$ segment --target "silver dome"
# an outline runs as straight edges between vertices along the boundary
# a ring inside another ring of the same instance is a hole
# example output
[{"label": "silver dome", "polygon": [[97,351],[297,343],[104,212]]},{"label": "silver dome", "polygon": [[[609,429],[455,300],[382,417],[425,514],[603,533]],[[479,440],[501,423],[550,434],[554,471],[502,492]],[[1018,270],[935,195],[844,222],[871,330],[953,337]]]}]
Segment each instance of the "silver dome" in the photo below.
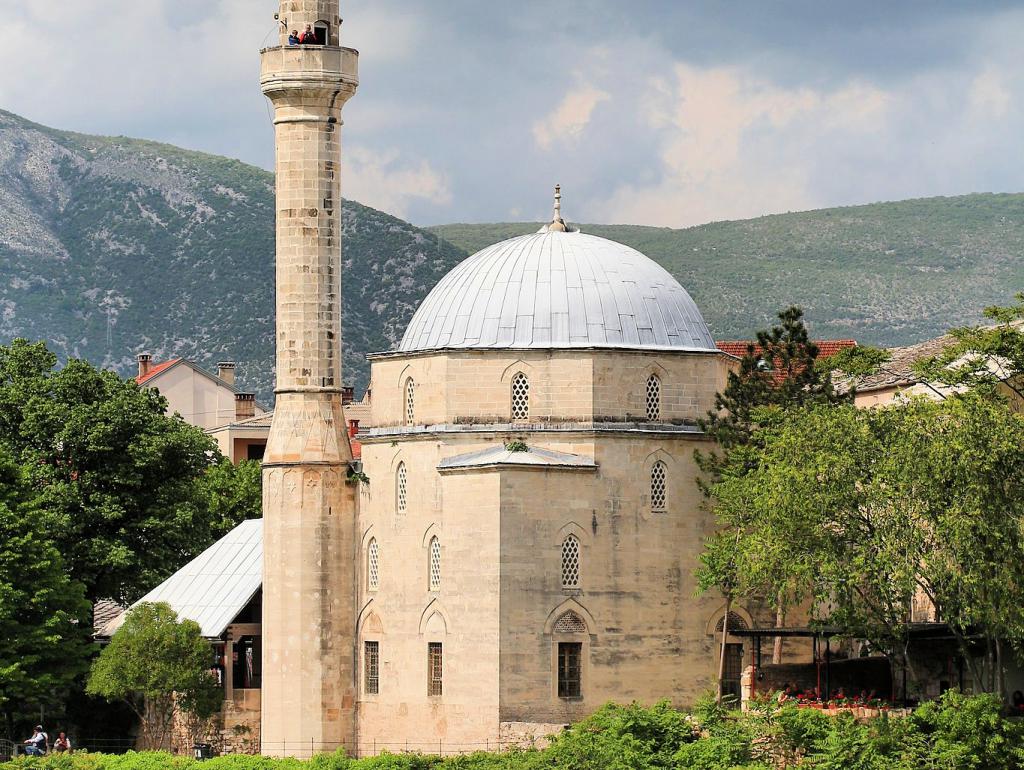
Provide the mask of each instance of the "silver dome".
[{"label": "silver dome", "polygon": [[616,242],[578,232],[551,232],[542,232],[514,238],[483,249],[454,268],[432,290],[415,313],[398,349],[402,352],[448,349],[555,348],[613,348],[717,351],[701,312],[687,292],[666,270],[636,250]]}]

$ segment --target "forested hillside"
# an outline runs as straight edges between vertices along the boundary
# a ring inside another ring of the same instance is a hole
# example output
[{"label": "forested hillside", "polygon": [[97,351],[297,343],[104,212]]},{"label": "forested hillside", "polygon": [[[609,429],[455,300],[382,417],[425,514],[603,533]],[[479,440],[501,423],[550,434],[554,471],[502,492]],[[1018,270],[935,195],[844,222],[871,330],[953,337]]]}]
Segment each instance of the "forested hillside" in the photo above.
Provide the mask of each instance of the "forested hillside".
[{"label": "forested hillside", "polygon": [[[681,230],[631,226],[581,225],[584,231],[631,245],[665,266],[690,291],[718,338],[744,337],[772,320],[775,310],[793,303],[803,306],[816,336],[848,338],[879,345],[904,345],[940,334],[952,325],[977,321],[984,305],[1007,303],[1015,292],[1024,289],[1024,195],[978,194],[958,197],[925,199],[768,216],[752,220],[714,223]],[[470,252],[498,240],[537,230],[539,224],[448,225],[432,230]]]}]

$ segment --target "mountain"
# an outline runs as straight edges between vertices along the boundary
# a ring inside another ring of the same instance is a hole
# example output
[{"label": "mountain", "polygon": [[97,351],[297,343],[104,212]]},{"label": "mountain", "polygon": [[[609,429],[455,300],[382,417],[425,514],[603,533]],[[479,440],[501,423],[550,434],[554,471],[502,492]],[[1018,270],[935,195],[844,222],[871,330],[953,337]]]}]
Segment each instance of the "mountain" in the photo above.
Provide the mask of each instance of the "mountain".
[{"label": "mountain", "polygon": [[[62,358],[81,357],[128,375],[135,369],[135,355],[146,350],[158,360],[182,356],[212,368],[218,360],[237,360],[239,384],[270,400],[273,380],[274,307],[274,210],[272,173],[234,161],[148,141],[90,136],[49,129],[0,110],[0,342],[20,336],[46,340]],[[344,204],[345,381],[360,390],[367,384],[366,352],[390,349],[400,338],[413,311],[428,290],[465,254],[435,235],[380,212],[347,200]]]},{"label": "mountain", "polygon": [[[149,351],[159,360],[183,355],[212,368],[217,360],[237,360],[239,382],[269,401],[273,375],[273,178],[270,173],[235,161],[146,141],[89,136],[49,129],[0,110],[0,343],[17,336],[46,340],[63,358],[77,356],[130,375],[138,352]],[[583,225],[585,231],[629,244],[663,264],[691,292],[719,339],[743,338],[772,321],[775,310],[794,303],[804,307],[817,337],[850,337],[877,345],[906,345],[978,319],[984,305],[1008,302],[1024,285],[1024,195],[978,194],[787,214],[676,230],[650,227]],[[348,200],[344,205],[345,380],[360,390],[368,383],[365,353],[390,349],[400,338],[416,306],[434,284],[466,254],[510,236],[536,231],[540,224],[445,225],[428,231]]]},{"label": "mountain", "polygon": [[[887,346],[910,344],[945,332],[949,327],[977,322],[985,305],[1010,303],[1015,292],[1024,290],[1024,194],[978,194],[957,197],[923,199],[768,216],[750,220],[714,223],[686,229],[621,226],[581,225],[583,231],[630,245],[659,262],[689,290],[718,339],[747,337],[773,320],[775,311],[794,303],[803,307],[816,337],[855,338],[863,343]],[[536,231],[540,223],[507,224],[435,226],[432,231],[469,252],[508,237]]]}]

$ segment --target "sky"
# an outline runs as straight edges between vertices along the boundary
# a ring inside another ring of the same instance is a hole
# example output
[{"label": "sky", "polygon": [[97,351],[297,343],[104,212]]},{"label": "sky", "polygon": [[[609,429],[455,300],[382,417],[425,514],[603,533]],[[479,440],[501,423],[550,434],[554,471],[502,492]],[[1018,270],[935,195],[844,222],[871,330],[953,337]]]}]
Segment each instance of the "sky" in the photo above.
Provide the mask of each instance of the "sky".
[{"label": "sky", "polygon": [[[572,221],[677,227],[781,212],[917,197],[1024,189],[1024,2],[877,0],[561,0],[342,0],[343,44],[360,49],[360,90],[345,108],[344,195],[422,225],[442,223],[537,220],[550,216],[552,186],[563,184],[565,216]],[[258,87],[258,49],[274,40],[277,0],[0,0],[0,107],[54,128],[158,140],[273,167],[273,137],[268,106]]]}]

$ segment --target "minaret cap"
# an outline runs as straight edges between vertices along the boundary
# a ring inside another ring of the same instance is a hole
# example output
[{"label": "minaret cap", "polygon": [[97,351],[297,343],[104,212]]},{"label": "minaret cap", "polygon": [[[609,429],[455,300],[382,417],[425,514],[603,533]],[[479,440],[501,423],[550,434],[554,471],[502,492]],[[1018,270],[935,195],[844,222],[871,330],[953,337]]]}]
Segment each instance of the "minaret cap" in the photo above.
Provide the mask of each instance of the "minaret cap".
[{"label": "minaret cap", "polygon": [[552,221],[541,230],[541,232],[571,232],[571,230],[562,217],[561,212],[561,189],[560,185],[556,185],[554,195],[554,205]]}]

